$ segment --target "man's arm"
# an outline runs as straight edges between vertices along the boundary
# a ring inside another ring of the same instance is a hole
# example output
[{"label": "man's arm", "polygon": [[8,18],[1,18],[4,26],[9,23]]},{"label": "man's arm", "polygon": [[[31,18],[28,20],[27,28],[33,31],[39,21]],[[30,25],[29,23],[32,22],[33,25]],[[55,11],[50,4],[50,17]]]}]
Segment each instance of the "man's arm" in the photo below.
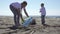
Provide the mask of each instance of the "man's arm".
[{"label": "man's arm", "polygon": [[23,21],[24,23],[24,18],[23,20],[22,14],[20,14],[22,22]]},{"label": "man's arm", "polygon": [[20,16],[22,21],[24,22],[24,20],[22,16],[21,10],[19,8],[18,11],[17,11],[19,16]]},{"label": "man's arm", "polygon": [[27,17],[29,17],[27,13],[25,8],[24,7],[24,11]]}]

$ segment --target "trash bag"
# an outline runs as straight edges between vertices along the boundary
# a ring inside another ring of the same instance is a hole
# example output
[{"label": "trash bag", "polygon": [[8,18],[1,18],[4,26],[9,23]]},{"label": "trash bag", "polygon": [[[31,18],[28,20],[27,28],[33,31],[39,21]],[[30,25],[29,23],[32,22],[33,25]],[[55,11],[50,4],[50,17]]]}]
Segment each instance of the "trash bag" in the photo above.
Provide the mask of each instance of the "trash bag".
[{"label": "trash bag", "polygon": [[36,22],[34,18],[30,24],[31,25],[36,25]]}]

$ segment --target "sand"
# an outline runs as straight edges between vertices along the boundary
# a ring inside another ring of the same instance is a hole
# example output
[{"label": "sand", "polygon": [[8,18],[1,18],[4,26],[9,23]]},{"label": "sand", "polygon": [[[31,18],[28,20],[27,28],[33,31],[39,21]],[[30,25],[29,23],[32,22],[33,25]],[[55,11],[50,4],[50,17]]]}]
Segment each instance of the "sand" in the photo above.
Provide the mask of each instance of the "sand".
[{"label": "sand", "polygon": [[22,29],[12,30],[6,27],[8,27],[14,25],[14,22],[13,17],[9,16],[0,16],[0,34],[60,34],[60,27],[57,27],[60,26],[60,18],[53,17],[49,17],[44,20],[46,20],[46,24],[53,26],[57,26],[56,27],[46,27],[42,26],[41,22],[41,18],[39,17],[34,17],[34,19],[35,19],[37,24],[35,26],[31,27],[28,27],[31,29],[27,31],[24,30],[26,29]]}]

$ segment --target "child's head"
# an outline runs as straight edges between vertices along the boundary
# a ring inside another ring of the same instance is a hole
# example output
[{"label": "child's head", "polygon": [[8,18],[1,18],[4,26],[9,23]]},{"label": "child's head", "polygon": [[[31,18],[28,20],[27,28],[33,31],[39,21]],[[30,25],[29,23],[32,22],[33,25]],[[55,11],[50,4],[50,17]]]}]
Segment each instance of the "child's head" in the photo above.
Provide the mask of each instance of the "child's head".
[{"label": "child's head", "polygon": [[41,3],[41,7],[44,7],[44,3]]},{"label": "child's head", "polygon": [[24,1],[22,3],[22,7],[26,7],[27,3],[28,2]]}]

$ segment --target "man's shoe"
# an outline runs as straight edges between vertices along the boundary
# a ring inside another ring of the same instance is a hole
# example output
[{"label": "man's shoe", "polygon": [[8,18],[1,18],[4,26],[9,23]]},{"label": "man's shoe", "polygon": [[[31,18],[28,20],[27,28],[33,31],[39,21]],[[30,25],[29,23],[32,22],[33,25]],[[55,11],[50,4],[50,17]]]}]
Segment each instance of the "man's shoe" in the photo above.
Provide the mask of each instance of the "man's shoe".
[{"label": "man's shoe", "polygon": [[7,27],[13,30],[15,30],[19,28],[17,26],[13,26],[11,27]]},{"label": "man's shoe", "polygon": [[42,24],[43,26],[50,27],[50,25],[44,24]]}]

